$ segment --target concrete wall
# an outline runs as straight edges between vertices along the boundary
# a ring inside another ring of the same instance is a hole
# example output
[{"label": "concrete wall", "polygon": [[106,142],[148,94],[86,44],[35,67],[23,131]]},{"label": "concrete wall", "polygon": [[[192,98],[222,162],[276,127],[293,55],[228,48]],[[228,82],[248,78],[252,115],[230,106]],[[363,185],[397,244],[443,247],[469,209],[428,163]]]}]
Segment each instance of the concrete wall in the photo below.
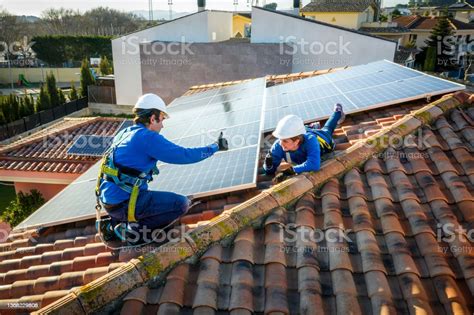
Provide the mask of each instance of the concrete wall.
[{"label": "concrete wall", "polygon": [[[237,41],[232,40],[219,43],[196,43],[189,45],[185,54],[175,55],[171,54],[151,55],[142,55],[142,73],[143,79],[142,84],[144,93],[155,93],[159,95],[168,103],[188,90],[190,86],[202,84],[261,77],[270,74],[290,73],[292,56],[288,54],[280,55],[280,44],[252,44],[244,40]],[[150,44],[143,44],[141,50],[149,50]]]},{"label": "concrete wall", "polygon": [[197,42],[201,42],[205,43],[213,41],[220,41],[230,39],[232,30],[232,13],[226,12],[201,11],[154,27],[137,32],[112,40],[112,45],[117,103],[125,105],[133,105],[142,93],[142,80],[140,52],[139,43],[158,41],[183,42],[192,43]]},{"label": "concrete wall", "polygon": [[[80,80],[80,68],[43,68],[43,70],[40,68],[12,68],[12,79],[15,84],[18,80],[20,74],[23,74],[28,81],[33,82],[42,82],[46,80],[46,74],[52,71],[55,76],[57,82],[72,82],[70,81],[79,82]],[[10,84],[10,70],[7,68],[0,68],[0,84]]]},{"label": "concrete wall", "polygon": [[397,43],[387,40],[361,34],[354,31],[334,27],[302,18],[291,16],[254,7],[252,11],[252,43],[276,43],[283,42],[296,43],[304,40],[307,44],[299,45],[293,44],[293,72],[316,70],[349,65],[350,66],[357,65],[384,59],[393,61]]}]

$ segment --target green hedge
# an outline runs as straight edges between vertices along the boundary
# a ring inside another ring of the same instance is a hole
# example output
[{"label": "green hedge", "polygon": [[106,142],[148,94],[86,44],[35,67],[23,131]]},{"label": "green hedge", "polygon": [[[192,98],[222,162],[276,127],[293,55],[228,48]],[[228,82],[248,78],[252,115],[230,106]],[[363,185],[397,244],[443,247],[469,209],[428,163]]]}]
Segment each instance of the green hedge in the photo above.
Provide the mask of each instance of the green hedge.
[{"label": "green hedge", "polygon": [[112,49],[111,42],[112,36],[76,36],[56,35],[54,36],[36,36],[31,40],[35,42],[32,48],[37,55],[37,57],[52,66],[58,66],[65,62],[81,62],[84,58],[105,56],[109,59],[112,59]]}]

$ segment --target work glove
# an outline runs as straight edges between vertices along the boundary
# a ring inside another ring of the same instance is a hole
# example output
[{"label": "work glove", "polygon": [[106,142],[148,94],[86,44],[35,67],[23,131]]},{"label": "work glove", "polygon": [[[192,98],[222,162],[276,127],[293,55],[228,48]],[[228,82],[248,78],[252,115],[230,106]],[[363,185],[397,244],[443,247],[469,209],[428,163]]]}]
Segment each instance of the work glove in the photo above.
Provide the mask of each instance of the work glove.
[{"label": "work glove", "polygon": [[229,148],[227,139],[223,137],[223,132],[221,132],[216,142],[219,148],[218,151],[227,151]]},{"label": "work glove", "polygon": [[271,153],[267,153],[266,157],[265,155],[264,164],[266,169],[269,170],[273,167],[273,159]]},{"label": "work glove", "polygon": [[273,182],[275,184],[279,183],[283,181],[296,174],[292,166],[289,168],[281,172],[274,177]]}]

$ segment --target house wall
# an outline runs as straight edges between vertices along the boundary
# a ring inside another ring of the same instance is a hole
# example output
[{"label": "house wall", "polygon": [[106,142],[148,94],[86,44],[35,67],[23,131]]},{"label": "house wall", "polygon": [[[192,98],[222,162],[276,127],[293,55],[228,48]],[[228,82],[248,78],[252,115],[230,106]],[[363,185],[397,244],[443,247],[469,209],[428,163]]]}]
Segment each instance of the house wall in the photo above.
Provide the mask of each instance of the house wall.
[{"label": "house wall", "polygon": [[190,43],[199,42],[205,43],[210,42],[226,40],[232,36],[232,13],[224,12],[202,11],[151,28],[120,37],[116,39],[112,40],[112,47],[114,68],[117,104],[126,105],[133,105],[141,94],[143,94],[140,52],[140,44],[142,43],[155,41],[186,42]]},{"label": "house wall", "polygon": [[292,72],[319,70],[334,67],[357,65],[384,59],[393,61],[397,43],[392,41],[361,34],[348,30],[337,28],[303,19],[280,14],[257,8],[253,8],[252,15],[252,43],[274,43],[285,42],[292,45],[290,52],[294,53]]},{"label": "house wall", "polygon": [[351,13],[343,12],[301,12],[307,18],[323,22],[340,26],[348,28],[358,29],[360,25],[361,13],[357,13],[349,12]]},{"label": "house wall", "polygon": [[[190,45],[175,43],[166,43],[172,45],[176,44],[189,48],[182,54],[142,54],[142,83],[144,93],[155,93],[159,95],[168,103],[185,93],[191,86],[196,85],[260,77],[270,74],[282,74],[292,72],[291,62],[292,58],[291,54],[280,54],[280,44],[252,44],[247,41],[237,40],[233,40],[217,43],[195,43]],[[152,50],[152,44],[145,44],[141,46],[142,52]],[[159,41],[160,45],[166,44]]]},{"label": "house wall", "polygon": [[28,193],[32,190],[35,189],[39,191],[43,196],[46,201],[51,199],[58,193],[68,185],[56,184],[46,184],[34,183],[20,182],[16,182],[14,183],[15,191],[18,194],[21,190],[21,192]]},{"label": "house wall", "polygon": [[243,38],[245,35],[245,25],[247,24],[251,24],[251,19],[249,19],[245,17],[237,15],[236,14],[233,18],[233,25],[232,36],[235,37],[237,33],[240,33]]}]

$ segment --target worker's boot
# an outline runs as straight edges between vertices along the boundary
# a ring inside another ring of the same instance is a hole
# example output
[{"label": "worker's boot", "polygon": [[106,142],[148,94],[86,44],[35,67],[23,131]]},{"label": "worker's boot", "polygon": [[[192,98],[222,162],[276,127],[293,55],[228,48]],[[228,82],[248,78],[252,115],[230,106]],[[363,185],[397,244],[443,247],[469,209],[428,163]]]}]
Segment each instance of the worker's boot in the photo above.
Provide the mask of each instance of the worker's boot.
[{"label": "worker's boot", "polygon": [[338,121],[337,124],[338,125],[342,124],[342,123],[345,119],[345,114],[343,110],[343,108],[341,104],[337,103],[334,107],[334,112],[341,112],[341,116]]}]

